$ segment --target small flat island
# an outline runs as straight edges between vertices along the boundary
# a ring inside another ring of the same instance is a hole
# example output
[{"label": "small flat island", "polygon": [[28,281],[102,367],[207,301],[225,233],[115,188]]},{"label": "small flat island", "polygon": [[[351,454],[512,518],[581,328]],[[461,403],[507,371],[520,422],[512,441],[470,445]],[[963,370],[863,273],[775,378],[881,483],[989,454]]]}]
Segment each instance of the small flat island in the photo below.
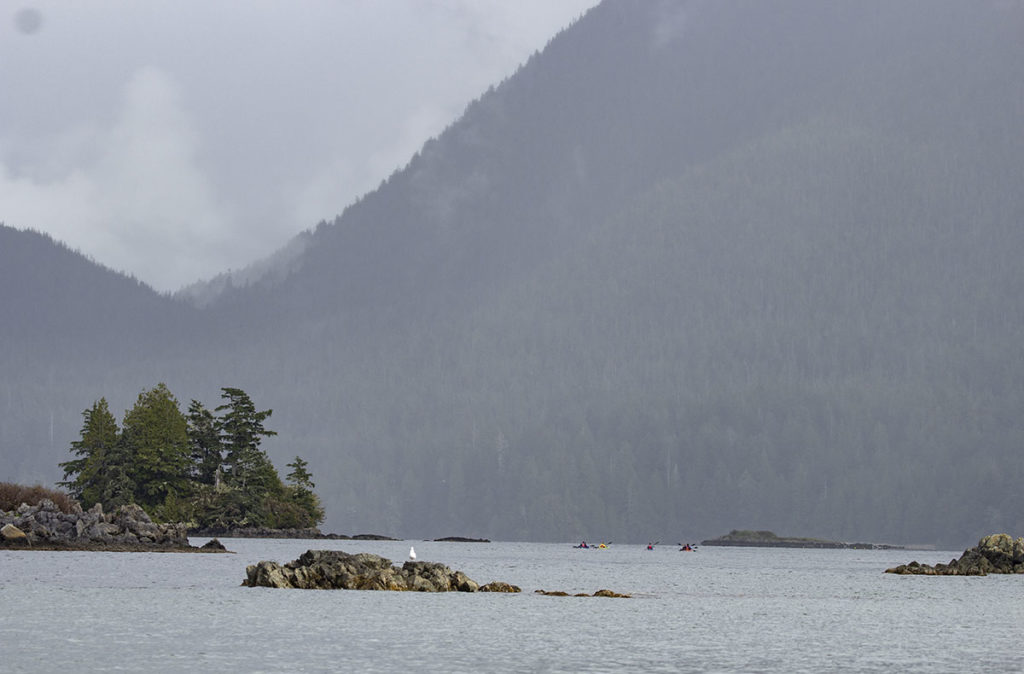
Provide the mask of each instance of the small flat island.
[{"label": "small flat island", "polygon": [[812,538],[794,537],[781,537],[770,531],[758,530],[732,530],[730,533],[717,538],[704,540],[701,545],[710,546],[763,547],[826,549],[900,549],[901,546],[873,543],[852,543]]}]

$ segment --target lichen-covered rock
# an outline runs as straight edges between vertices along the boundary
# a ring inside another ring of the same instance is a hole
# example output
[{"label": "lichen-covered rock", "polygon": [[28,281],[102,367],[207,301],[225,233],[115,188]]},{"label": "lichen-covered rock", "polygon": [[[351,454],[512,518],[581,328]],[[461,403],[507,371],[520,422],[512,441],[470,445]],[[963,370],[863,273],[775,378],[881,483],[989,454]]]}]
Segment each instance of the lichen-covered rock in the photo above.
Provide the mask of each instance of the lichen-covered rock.
[{"label": "lichen-covered rock", "polygon": [[990,574],[1024,574],[1024,538],[1014,539],[1005,533],[986,536],[981,539],[976,547],[966,550],[960,558],[951,560],[948,564],[925,565],[914,561],[908,564],[886,569],[886,573],[905,575],[937,575],[984,576]]},{"label": "lichen-covered rock", "polygon": [[268,560],[247,567],[244,586],[307,589],[345,589],[435,592],[476,592],[479,588],[478,584],[460,571],[454,571],[440,563],[407,561],[400,567],[393,566],[391,560],[368,553],[351,554],[335,550],[308,550],[296,560],[283,565]]},{"label": "lichen-covered rock", "polygon": [[25,532],[12,524],[5,524],[0,530],[0,535],[5,541],[18,542],[27,542],[27,536]]}]

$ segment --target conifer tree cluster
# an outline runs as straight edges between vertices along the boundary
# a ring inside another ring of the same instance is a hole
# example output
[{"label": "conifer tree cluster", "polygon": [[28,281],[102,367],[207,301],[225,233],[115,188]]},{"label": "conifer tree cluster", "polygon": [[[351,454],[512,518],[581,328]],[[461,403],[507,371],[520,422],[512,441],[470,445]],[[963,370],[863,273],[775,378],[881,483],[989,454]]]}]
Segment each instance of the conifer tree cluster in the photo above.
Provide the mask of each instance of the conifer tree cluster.
[{"label": "conifer tree cluster", "polygon": [[192,399],[186,415],[181,412],[178,402],[166,385],[162,383],[140,394],[134,406],[125,413],[120,429],[104,397],[83,412],[84,422],[79,439],[70,445],[74,458],[59,465],[64,471],[64,486],[86,509],[100,502],[106,510],[131,502],[142,506],[155,520],[184,521],[197,528],[230,529],[244,527],[290,528],[314,527],[323,520],[324,513],[305,461],[296,455],[285,485],[260,444],[263,438],[277,434],[263,427],[273,410],[258,411],[246,392],[237,388],[221,388],[223,403],[212,412],[200,402]]}]

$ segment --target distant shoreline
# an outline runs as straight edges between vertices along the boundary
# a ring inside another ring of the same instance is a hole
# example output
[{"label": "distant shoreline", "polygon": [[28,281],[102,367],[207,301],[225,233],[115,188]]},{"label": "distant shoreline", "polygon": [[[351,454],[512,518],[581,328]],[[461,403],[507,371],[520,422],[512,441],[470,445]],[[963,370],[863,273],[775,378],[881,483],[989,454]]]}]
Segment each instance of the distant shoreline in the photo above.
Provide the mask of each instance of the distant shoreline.
[{"label": "distant shoreline", "polygon": [[393,541],[402,540],[383,535],[366,533],[351,535],[332,533],[324,533],[315,528],[303,529],[274,529],[259,527],[249,527],[245,528],[227,529],[220,528],[192,529],[188,530],[188,536],[202,538],[206,537],[227,538],[325,540],[360,540]]}]

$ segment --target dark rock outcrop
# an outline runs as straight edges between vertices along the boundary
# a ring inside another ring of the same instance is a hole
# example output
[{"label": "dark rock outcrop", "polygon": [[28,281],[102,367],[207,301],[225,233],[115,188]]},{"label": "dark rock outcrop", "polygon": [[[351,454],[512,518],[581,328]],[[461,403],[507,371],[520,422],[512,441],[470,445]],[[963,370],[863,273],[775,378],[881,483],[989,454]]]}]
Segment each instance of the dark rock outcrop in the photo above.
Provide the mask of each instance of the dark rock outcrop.
[{"label": "dark rock outcrop", "polygon": [[202,548],[200,549],[207,550],[226,551],[226,547],[216,538],[215,537],[200,547]]},{"label": "dark rock outcrop", "polygon": [[521,588],[515,585],[499,581],[493,581],[482,586],[477,590],[481,592],[508,593],[521,593]]},{"label": "dark rock outcrop", "polygon": [[1015,539],[1004,533],[986,536],[981,539],[976,547],[966,550],[960,558],[951,560],[948,564],[925,565],[915,561],[889,569],[884,572],[903,575],[935,575],[984,576],[990,574],[1024,574],[1024,538]]},{"label": "dark rock outcrop", "polygon": [[22,504],[16,511],[0,512],[0,527],[11,534],[19,530],[24,536],[10,535],[0,536],[0,545],[7,547],[19,547],[39,549],[136,550],[193,550],[188,542],[185,525],[179,524],[155,524],[142,508],[136,505],[121,506],[110,513],[104,513],[101,505],[97,505],[87,511],[75,504],[69,513],[63,513],[50,499],[44,499],[37,505]]},{"label": "dark rock outcrop", "polygon": [[393,566],[391,560],[369,553],[352,554],[333,550],[309,550],[296,560],[283,565],[266,560],[246,568],[247,576],[243,586],[306,589],[342,589],[441,592],[455,591],[466,592],[477,592],[480,586],[460,571],[453,571],[443,564],[423,561],[407,561],[400,567]]},{"label": "dark rock outcrop", "polygon": [[452,542],[475,543],[488,543],[492,542],[488,539],[471,538],[456,536],[452,536],[434,539],[434,542]]}]

